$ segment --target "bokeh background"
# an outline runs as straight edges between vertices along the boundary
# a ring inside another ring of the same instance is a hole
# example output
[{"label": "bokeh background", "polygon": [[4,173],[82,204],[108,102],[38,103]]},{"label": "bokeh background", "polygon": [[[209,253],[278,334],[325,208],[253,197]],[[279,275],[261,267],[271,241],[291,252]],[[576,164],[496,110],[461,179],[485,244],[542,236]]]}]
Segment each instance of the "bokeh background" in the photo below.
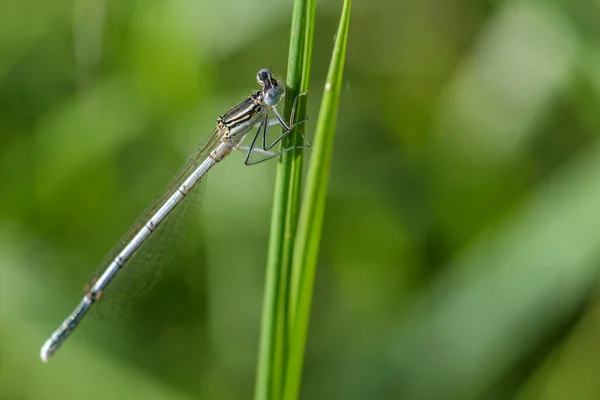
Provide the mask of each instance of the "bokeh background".
[{"label": "bokeh background", "polygon": [[[303,399],[600,399],[600,305],[597,294],[600,259],[600,3],[589,1],[436,1],[380,0],[354,3],[320,259],[317,273],[302,392]],[[285,75],[291,15],[291,1],[251,0],[196,1],[192,0],[8,0],[0,2],[0,399],[249,399],[253,394],[271,205],[276,161],[245,168],[242,154],[234,154],[209,174],[202,210],[177,260],[154,290],[125,316],[107,321],[89,317],[46,366],[38,357],[40,345],[82,297],[83,286],[100,261],[211,130],[217,116],[256,89],[255,74],[263,66]],[[318,4],[309,99],[308,138],[314,127],[341,7],[340,1],[326,0]]]}]

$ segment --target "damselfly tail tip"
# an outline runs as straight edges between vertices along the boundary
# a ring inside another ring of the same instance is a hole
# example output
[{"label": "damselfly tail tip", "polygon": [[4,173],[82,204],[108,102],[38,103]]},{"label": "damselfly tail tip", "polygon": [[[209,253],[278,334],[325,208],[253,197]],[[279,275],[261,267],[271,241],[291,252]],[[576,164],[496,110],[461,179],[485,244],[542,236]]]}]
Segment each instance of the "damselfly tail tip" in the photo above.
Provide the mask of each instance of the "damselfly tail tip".
[{"label": "damselfly tail tip", "polygon": [[44,344],[41,349],[40,352],[40,356],[41,360],[45,363],[47,363],[50,357],[52,356],[53,352],[51,349],[52,343],[52,339],[48,339]]}]

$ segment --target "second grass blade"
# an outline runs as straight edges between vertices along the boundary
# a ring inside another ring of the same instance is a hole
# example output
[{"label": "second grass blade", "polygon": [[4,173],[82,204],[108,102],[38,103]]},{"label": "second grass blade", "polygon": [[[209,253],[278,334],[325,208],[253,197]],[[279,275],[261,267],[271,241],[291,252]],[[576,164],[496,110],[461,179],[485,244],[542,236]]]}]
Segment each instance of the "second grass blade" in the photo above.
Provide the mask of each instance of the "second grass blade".
[{"label": "second grass blade", "polygon": [[341,90],[351,7],[351,0],[345,0],[333,52],[317,123],[302,206],[300,213],[292,263],[292,277],[290,295],[290,313],[291,327],[284,393],[284,400],[295,400],[299,397],[306,340],[309,321],[313,286],[325,209],[325,205],[339,102]]},{"label": "second grass blade", "polygon": [[[255,400],[281,399],[287,354],[287,340],[289,332],[288,306],[290,271],[297,220],[302,168],[302,151],[300,149],[284,153],[278,165],[271,226],[261,329],[261,334],[255,392]],[[295,0],[293,13],[286,85],[287,85],[285,115],[289,115],[293,99],[298,93],[307,90],[312,46],[312,35],[314,24],[315,4],[314,0]],[[301,145],[301,135],[294,134],[283,140],[282,147]],[[301,98],[296,115],[298,120],[305,118],[306,98]]]}]

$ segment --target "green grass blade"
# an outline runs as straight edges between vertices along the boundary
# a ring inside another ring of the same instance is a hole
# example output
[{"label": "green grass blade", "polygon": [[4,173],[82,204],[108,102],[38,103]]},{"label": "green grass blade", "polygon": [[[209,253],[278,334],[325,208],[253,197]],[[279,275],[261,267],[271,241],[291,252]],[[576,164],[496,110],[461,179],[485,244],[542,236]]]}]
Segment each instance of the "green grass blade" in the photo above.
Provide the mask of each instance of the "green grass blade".
[{"label": "green grass blade", "polygon": [[[287,310],[291,262],[297,221],[301,182],[302,164],[302,150],[298,149],[283,154],[279,161],[276,180],[269,245],[259,353],[255,392],[255,400],[280,399],[285,373],[288,326]],[[284,115],[290,115],[293,99],[299,93],[307,89],[309,77],[315,14],[315,0],[296,0],[294,4],[286,85],[287,85]],[[283,148],[302,144],[301,135],[296,132],[282,141]],[[299,101],[296,120],[303,119],[306,113],[306,96]]]},{"label": "green grass blade", "polygon": [[319,249],[333,145],[342,81],[350,14],[351,0],[345,0],[339,25],[316,128],[311,159],[308,170],[307,181],[298,226],[292,264],[292,277],[290,297],[290,316],[293,322],[290,337],[288,360],[283,399],[294,400],[298,398],[300,390],[306,338],[309,320],[314,278]]}]

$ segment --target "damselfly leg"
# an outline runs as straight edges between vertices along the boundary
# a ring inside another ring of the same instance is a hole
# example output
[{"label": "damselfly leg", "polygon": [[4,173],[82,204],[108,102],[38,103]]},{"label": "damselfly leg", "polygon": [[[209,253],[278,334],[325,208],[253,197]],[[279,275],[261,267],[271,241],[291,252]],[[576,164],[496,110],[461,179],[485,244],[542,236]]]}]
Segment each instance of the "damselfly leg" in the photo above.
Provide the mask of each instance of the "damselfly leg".
[{"label": "damselfly leg", "polygon": [[[276,117],[276,119],[269,120],[267,115],[258,124],[256,132],[252,137],[252,141],[249,146],[237,146],[235,149],[246,152],[245,165],[254,165],[280,155],[291,150],[299,148],[309,148],[312,146],[306,140],[301,132],[298,132],[301,136],[305,144],[292,146],[276,151],[271,150],[297,126],[307,121],[308,117],[300,121],[294,123],[295,114],[296,112],[298,99],[308,93],[304,92],[296,96],[292,104],[292,108],[289,123],[286,123],[276,108],[272,106],[272,110]],[[284,129],[282,133],[270,141],[268,135],[268,127],[271,125],[279,125]]]}]

